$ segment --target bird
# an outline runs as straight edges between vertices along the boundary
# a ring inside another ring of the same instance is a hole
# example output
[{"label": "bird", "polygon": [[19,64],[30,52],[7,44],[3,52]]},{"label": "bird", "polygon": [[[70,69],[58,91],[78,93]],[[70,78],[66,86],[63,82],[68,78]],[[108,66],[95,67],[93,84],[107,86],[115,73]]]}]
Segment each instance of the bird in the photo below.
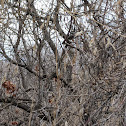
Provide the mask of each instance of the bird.
[{"label": "bird", "polygon": [[81,31],[75,33],[71,33],[70,37],[69,35],[68,38],[69,40],[73,40],[72,39],[82,35],[83,33],[82,29]]},{"label": "bird", "polygon": [[66,37],[66,39],[64,39],[63,43],[62,41],[62,44],[66,44],[65,47],[67,47],[69,43],[70,44],[71,44],[71,40],[77,37],[82,35],[83,33],[82,29],[81,31],[74,33],[76,32],[71,32],[69,36],[69,33]]}]

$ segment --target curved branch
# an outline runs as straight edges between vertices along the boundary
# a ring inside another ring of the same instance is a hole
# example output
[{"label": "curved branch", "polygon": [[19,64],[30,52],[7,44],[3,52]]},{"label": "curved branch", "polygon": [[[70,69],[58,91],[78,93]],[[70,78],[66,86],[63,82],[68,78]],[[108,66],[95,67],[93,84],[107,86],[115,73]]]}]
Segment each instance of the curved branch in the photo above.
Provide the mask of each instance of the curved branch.
[{"label": "curved branch", "polygon": [[[46,29],[45,26],[42,31],[44,35],[45,38],[50,46],[50,47],[52,50],[56,58],[57,54],[59,58],[59,55],[58,50],[56,55],[56,51],[57,49],[51,38],[49,33]],[[34,6],[35,5],[31,6],[31,10],[30,15],[34,18],[35,18],[38,23],[38,24],[40,28],[43,22],[41,21],[41,17],[38,16],[40,15],[38,15]]]},{"label": "curved branch", "polygon": [[[29,113],[31,112],[31,107],[27,105],[22,103],[19,103],[15,100],[17,99],[11,98],[0,98],[0,103],[11,103],[12,105],[22,109],[23,110]],[[48,117],[43,113],[43,114],[37,116],[40,118],[44,120],[48,121]],[[36,109],[38,108],[33,107]]]}]

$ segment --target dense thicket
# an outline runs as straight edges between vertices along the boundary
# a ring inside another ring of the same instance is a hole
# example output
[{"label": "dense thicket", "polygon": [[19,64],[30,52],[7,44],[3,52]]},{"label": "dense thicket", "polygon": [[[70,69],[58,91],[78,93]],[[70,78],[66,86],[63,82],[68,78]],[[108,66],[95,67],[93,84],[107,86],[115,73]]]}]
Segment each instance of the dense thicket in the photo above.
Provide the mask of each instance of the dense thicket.
[{"label": "dense thicket", "polygon": [[93,126],[126,126],[126,4],[125,0],[68,0],[11,0],[1,0],[0,3],[0,77],[1,84],[0,89],[0,125],[5,126],[12,125],[23,126],[27,125],[32,126]]}]

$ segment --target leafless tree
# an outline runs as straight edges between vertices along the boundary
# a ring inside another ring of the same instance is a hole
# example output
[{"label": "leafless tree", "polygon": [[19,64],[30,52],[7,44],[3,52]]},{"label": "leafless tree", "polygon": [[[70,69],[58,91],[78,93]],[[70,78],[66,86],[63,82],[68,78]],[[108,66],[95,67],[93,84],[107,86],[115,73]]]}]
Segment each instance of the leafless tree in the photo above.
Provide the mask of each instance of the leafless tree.
[{"label": "leafless tree", "polygon": [[1,97],[0,98],[0,125],[3,126],[13,125],[22,126],[28,125],[29,126],[43,126],[47,125],[52,126],[102,126],[106,125],[111,126],[126,126],[126,2],[123,0],[70,0],[23,0],[0,0],[0,79],[1,83],[0,90]]}]

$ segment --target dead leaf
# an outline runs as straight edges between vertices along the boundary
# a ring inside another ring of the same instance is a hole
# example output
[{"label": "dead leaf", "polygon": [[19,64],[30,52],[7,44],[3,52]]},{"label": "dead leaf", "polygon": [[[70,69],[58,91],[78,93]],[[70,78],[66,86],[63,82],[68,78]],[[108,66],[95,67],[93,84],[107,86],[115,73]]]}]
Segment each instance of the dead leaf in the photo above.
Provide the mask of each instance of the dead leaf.
[{"label": "dead leaf", "polygon": [[13,93],[16,89],[16,86],[12,83],[10,81],[6,81],[2,84],[2,88],[3,86],[6,90],[6,93],[9,94]]},{"label": "dead leaf", "polygon": [[110,47],[111,45],[114,50],[116,50],[116,49],[112,43],[111,42],[110,37],[107,37],[107,43],[105,47],[106,48]]},{"label": "dead leaf", "polygon": [[44,21],[40,27],[40,29],[43,29],[45,25]]},{"label": "dead leaf", "polygon": [[5,0],[1,0],[1,3],[0,3],[2,6],[2,8],[4,8],[4,4]]},{"label": "dead leaf", "polygon": [[47,28],[50,20],[50,18],[51,16],[49,15],[47,18],[46,26]]},{"label": "dead leaf", "polygon": [[68,122],[66,120],[65,122],[65,126],[68,126]]}]

